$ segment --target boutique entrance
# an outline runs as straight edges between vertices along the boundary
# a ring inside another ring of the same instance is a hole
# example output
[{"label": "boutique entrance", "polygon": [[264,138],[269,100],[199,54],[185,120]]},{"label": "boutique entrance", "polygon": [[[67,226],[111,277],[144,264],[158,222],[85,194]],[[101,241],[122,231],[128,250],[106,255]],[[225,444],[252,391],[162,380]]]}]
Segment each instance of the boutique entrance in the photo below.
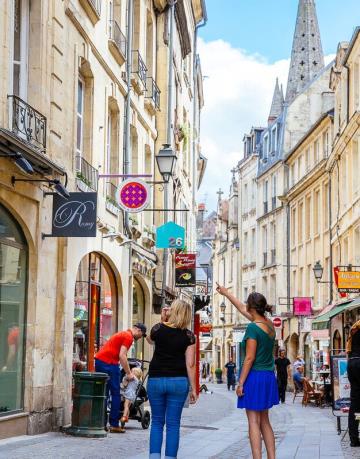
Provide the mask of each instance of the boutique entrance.
[{"label": "boutique entrance", "polygon": [[85,256],[81,262],[78,270],[75,288],[74,317],[73,360],[73,369],[80,371],[86,370],[90,371],[94,371],[94,355],[98,350],[110,337],[118,328],[118,297],[114,273],[109,264],[103,256],[94,252]]}]

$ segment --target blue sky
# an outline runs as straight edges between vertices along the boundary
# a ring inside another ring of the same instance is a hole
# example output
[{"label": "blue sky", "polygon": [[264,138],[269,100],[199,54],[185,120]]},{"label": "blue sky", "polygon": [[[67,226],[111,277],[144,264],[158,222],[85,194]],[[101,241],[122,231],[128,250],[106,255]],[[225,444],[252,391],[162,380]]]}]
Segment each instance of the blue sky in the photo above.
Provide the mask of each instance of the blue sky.
[{"label": "blue sky", "polygon": [[[208,15],[208,24],[200,30],[199,51],[203,70],[205,103],[202,114],[201,135],[202,152],[208,159],[207,171],[198,195],[198,202],[205,202],[208,210],[216,209],[217,199],[216,192],[220,187],[225,192],[224,197],[228,195],[231,176],[230,171],[242,157],[243,146],[242,141],[244,134],[250,132],[252,126],[262,126],[266,125],[276,78],[277,76],[286,90],[288,69],[298,4],[298,0],[206,0]],[[327,63],[334,57],[339,41],[349,41],[356,26],[360,24],[360,0],[316,0],[317,12],[324,52]]]},{"label": "blue sky", "polygon": [[[209,21],[206,27],[202,28],[200,34],[206,41],[221,39],[229,42],[235,47],[243,49],[252,54],[259,53],[271,62],[289,57],[298,4],[298,0],[206,0]],[[324,53],[331,54],[335,52],[338,42],[350,40],[354,27],[360,24],[360,0],[317,0],[316,3]],[[333,21],[336,17],[336,27]]]}]

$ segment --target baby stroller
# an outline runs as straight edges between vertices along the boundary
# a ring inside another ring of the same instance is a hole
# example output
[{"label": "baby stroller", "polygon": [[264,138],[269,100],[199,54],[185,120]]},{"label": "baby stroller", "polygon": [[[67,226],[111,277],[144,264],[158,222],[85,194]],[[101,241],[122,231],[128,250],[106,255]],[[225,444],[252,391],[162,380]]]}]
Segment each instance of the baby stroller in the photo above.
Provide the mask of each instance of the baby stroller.
[{"label": "baby stroller", "polygon": [[[143,377],[137,389],[136,394],[136,398],[134,402],[131,407],[129,415],[129,420],[136,420],[141,423],[142,429],[148,429],[150,425],[151,416],[149,411],[144,409],[144,404],[148,399],[147,390],[146,392],[145,384],[148,374],[144,372],[144,363],[148,364],[148,361],[129,358],[128,361],[130,368],[139,367],[143,372]],[[123,412],[123,400],[120,405],[120,419]],[[121,377],[125,376],[125,373],[123,369],[121,369]],[[121,426],[124,427],[124,425]]]}]

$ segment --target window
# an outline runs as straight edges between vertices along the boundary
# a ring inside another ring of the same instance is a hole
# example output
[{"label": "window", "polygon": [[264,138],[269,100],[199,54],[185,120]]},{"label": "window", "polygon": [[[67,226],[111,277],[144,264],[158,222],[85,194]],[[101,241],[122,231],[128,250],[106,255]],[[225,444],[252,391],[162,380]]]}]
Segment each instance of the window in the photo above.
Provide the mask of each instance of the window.
[{"label": "window", "polygon": [[327,130],[327,131],[323,133],[322,139],[323,147],[323,158],[327,158],[329,154],[329,130]]},{"label": "window", "polygon": [[359,108],[359,91],[360,87],[359,76],[359,64],[357,63],[354,64],[353,78],[353,82],[354,88],[353,86],[354,100],[354,104],[353,111],[358,110]]},{"label": "window", "polygon": [[[243,252],[244,256],[243,260],[245,265],[247,265],[249,260],[248,261],[248,256],[249,254],[247,249],[245,249]],[[244,233],[244,248],[246,248],[248,247],[248,232]]]},{"label": "window", "polygon": [[[148,70],[148,74],[150,77],[154,77],[154,70],[153,72],[154,64],[154,31],[153,22],[151,14],[149,10],[147,10],[147,17],[146,40],[146,66]],[[187,67],[186,72],[188,78],[191,79],[190,71],[191,67],[191,63],[184,59],[184,63],[188,63]],[[190,55],[186,58],[190,59]]]},{"label": "window", "polygon": [[256,258],[256,231],[254,227],[251,232],[251,262],[254,263]]},{"label": "window", "polygon": [[269,148],[269,137],[267,133],[264,137],[264,141],[263,146],[264,144],[263,155],[264,159],[266,159],[268,158]]},{"label": "window", "polygon": [[0,366],[1,370],[0,385],[0,414],[8,413],[23,409],[23,385],[24,377],[23,373],[24,361],[26,302],[27,268],[27,245],[25,237],[10,213],[0,205],[1,240],[0,245],[0,299],[1,309],[0,332]]},{"label": "window", "polygon": [[248,208],[248,186],[246,183],[244,186],[244,196],[243,194],[244,210],[243,208],[244,213],[247,213],[249,209]]},{"label": "window", "polygon": [[314,159],[315,165],[319,162],[320,156],[320,149],[319,140],[317,139],[314,144]]},{"label": "window", "polygon": [[345,207],[347,206],[348,202],[348,184],[347,163],[348,165],[347,157],[347,153],[346,153],[342,155],[342,160],[340,164],[341,176],[341,191],[342,189],[341,195],[343,199],[341,205]]},{"label": "window", "polygon": [[245,287],[244,290],[244,297],[243,297],[245,302],[247,301],[248,295],[248,287]]},{"label": "window", "polygon": [[263,197],[264,209],[264,213],[267,213],[268,211],[268,181],[266,181],[264,182],[263,193]]},{"label": "window", "polygon": [[271,152],[276,152],[277,148],[277,125],[276,125],[272,128],[271,133]]},{"label": "window", "polygon": [[275,274],[270,276],[270,290],[269,292],[270,296],[269,298],[271,306],[276,304],[276,276]]},{"label": "window", "polygon": [[354,194],[356,197],[358,195],[359,185],[359,177],[358,173],[360,165],[359,154],[360,143],[359,143],[358,139],[357,139],[353,141],[352,148],[353,159],[352,176],[352,186]]},{"label": "window", "polygon": [[296,181],[295,172],[295,164],[292,164],[291,167],[290,172],[291,170],[291,181],[290,179],[291,186],[294,186]]},{"label": "window", "polygon": [[320,213],[319,215],[320,209],[320,192],[318,189],[316,192],[315,190],[314,201],[314,214],[313,212],[314,218],[314,235],[318,235],[320,231]]},{"label": "window", "polygon": [[293,247],[296,243],[296,208],[294,207],[291,211],[291,237],[292,245]]},{"label": "window", "polygon": [[277,180],[276,175],[275,173],[272,177],[272,209],[274,209],[276,208],[277,194]]},{"label": "window", "polygon": [[352,262],[352,261],[349,255],[349,240],[347,236],[345,239],[344,237],[343,248],[343,257],[345,265],[347,265]]},{"label": "window", "polygon": [[329,184],[327,183],[325,183],[324,188],[324,200],[323,198],[324,203],[323,207],[324,211],[324,219],[325,231],[327,231],[329,227]]},{"label": "window", "polygon": [[252,179],[251,188],[251,209],[255,209],[256,205],[256,190],[257,188],[256,179]]},{"label": "window", "polygon": [[307,174],[310,170],[310,148],[307,148],[305,154],[305,171]]},{"label": "window", "polygon": [[311,196],[307,196],[306,198],[305,211],[305,239],[308,240],[310,239],[311,235]]},{"label": "window", "polygon": [[360,226],[359,226],[355,228],[354,235],[354,249],[355,263],[356,265],[360,265]]},{"label": "window", "polygon": [[16,95],[25,100],[27,98],[28,48],[29,11],[29,0],[14,0],[13,7],[14,5],[13,14],[13,40],[12,44],[13,48],[12,55],[13,56],[12,63],[12,94]]},{"label": "window", "polygon": [[301,296],[302,296],[303,288],[303,272],[305,270],[301,267],[299,271],[299,275],[298,290],[298,295]]},{"label": "window", "polygon": [[85,85],[83,80],[79,78],[78,80],[77,103],[77,134],[76,149],[78,157],[83,155],[83,136],[84,114],[84,103]]},{"label": "window", "polygon": [[298,217],[298,241],[300,244],[303,243],[303,220],[304,206],[302,202],[299,204]]}]

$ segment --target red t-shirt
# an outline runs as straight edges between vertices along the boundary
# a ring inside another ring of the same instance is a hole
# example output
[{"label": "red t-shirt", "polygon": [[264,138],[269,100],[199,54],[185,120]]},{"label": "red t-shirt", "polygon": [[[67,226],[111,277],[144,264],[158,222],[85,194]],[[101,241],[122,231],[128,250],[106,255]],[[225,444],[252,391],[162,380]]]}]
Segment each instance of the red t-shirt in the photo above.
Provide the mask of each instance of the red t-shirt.
[{"label": "red t-shirt", "polygon": [[115,334],[108,340],[100,350],[96,353],[95,358],[100,360],[106,363],[115,365],[119,364],[119,355],[121,346],[125,346],[128,350],[130,348],[133,342],[133,336],[130,329],[126,331],[122,331]]}]

